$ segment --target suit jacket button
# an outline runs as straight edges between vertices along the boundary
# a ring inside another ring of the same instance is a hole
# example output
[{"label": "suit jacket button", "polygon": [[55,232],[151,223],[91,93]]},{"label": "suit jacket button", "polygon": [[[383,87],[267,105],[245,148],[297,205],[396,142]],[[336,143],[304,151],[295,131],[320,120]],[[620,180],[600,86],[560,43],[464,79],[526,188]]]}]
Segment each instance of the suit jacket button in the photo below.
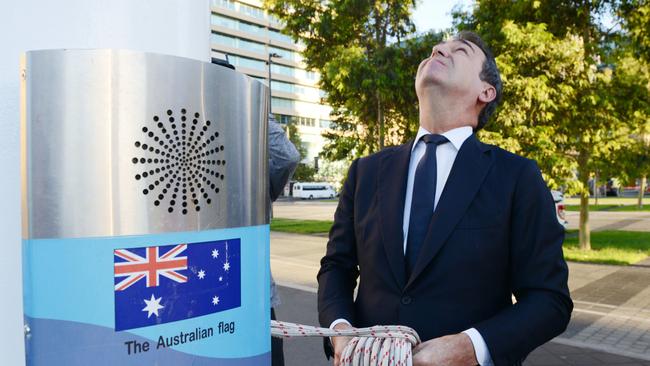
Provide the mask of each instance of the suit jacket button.
[{"label": "suit jacket button", "polygon": [[408,305],[412,302],[412,298],[409,296],[403,296],[401,299],[401,303],[404,305]]}]

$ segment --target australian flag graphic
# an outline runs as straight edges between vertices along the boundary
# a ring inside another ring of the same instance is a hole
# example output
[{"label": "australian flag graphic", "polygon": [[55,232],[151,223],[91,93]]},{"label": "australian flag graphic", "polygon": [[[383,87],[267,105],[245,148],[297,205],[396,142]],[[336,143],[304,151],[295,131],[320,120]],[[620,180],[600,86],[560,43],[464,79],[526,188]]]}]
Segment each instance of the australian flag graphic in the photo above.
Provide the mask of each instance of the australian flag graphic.
[{"label": "australian flag graphic", "polygon": [[114,249],[115,330],[119,331],[188,319],[235,308],[241,306],[241,274],[240,239],[123,249]]}]

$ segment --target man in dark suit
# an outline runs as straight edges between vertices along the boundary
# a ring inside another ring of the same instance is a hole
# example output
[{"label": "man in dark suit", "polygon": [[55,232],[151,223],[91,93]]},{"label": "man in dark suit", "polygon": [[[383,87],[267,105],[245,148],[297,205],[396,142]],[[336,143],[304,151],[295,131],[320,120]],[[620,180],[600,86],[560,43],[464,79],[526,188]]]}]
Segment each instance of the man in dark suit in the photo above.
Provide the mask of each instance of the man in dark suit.
[{"label": "man in dark suit", "polygon": [[[568,270],[562,252],[564,229],[557,221],[554,202],[535,162],[478,141],[473,133],[483,127],[494,110],[501,94],[501,81],[492,53],[475,33],[463,32],[454,38],[435,46],[430,57],[422,61],[417,72],[415,86],[419,101],[420,127],[416,139],[405,145],[390,148],[353,162],[341,194],[327,248],[319,273],[318,309],[321,325],[338,329],[379,325],[405,325],[416,329],[423,341],[414,351],[414,365],[519,365],[532,350],[564,331],[573,307],[567,285]],[[336,365],[348,338],[335,336],[332,341]],[[357,298],[352,299],[358,278],[359,284]]]}]

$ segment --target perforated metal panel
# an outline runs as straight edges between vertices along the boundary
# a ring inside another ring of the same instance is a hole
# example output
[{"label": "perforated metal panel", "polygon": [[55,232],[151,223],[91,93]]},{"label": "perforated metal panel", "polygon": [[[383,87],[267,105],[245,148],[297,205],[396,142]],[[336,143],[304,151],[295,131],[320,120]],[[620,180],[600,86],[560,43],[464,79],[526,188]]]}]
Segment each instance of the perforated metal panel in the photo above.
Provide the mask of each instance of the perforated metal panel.
[{"label": "perforated metal panel", "polygon": [[25,213],[24,238],[53,238],[147,234],[258,225],[268,223],[268,192],[266,130],[267,88],[260,83],[227,68],[178,57],[111,50],[55,50],[28,52],[26,59],[26,132]]}]

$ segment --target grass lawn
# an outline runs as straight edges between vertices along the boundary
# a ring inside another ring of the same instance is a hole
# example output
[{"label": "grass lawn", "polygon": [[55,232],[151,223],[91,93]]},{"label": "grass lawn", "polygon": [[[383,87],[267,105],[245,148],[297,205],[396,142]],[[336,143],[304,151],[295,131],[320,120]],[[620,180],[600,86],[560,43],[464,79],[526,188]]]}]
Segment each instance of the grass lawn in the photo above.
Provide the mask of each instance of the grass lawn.
[{"label": "grass lawn", "polygon": [[592,248],[589,252],[579,249],[578,240],[578,234],[577,230],[568,230],[564,244],[564,251],[565,259],[572,261],[621,265],[633,264],[642,260],[650,256],[650,232],[612,231],[596,231],[591,233],[591,244]]},{"label": "grass lawn", "polygon": [[334,222],[327,220],[300,220],[277,218],[273,218],[271,222],[271,230],[274,231],[302,234],[308,234],[327,233]]},{"label": "grass lawn", "polygon": [[[650,202],[644,203],[643,208],[639,209],[635,202],[634,204],[627,204],[623,205],[613,204],[603,204],[595,205],[591,203],[589,207],[590,211],[597,211],[630,212],[636,211],[639,212],[650,212]],[[565,209],[568,211],[579,211],[581,206],[577,205],[565,205]]]},{"label": "grass lawn", "polygon": [[[568,230],[564,244],[564,254],[566,260],[579,262],[627,265],[636,263],[650,256],[650,232],[614,231],[596,231],[591,233],[591,241],[592,249],[588,251],[581,250],[578,245],[578,230]],[[271,223],[271,230],[275,231],[302,234],[320,234],[329,232],[333,221],[305,220],[274,218]]]},{"label": "grass lawn", "polygon": [[[650,197],[646,196],[643,201],[643,208],[639,210],[637,206],[637,197],[602,197],[598,199],[598,205],[595,205],[595,200],[593,197],[589,199],[590,211],[646,211],[650,211]],[[579,211],[580,198],[565,198],[564,203],[567,211]]]}]

